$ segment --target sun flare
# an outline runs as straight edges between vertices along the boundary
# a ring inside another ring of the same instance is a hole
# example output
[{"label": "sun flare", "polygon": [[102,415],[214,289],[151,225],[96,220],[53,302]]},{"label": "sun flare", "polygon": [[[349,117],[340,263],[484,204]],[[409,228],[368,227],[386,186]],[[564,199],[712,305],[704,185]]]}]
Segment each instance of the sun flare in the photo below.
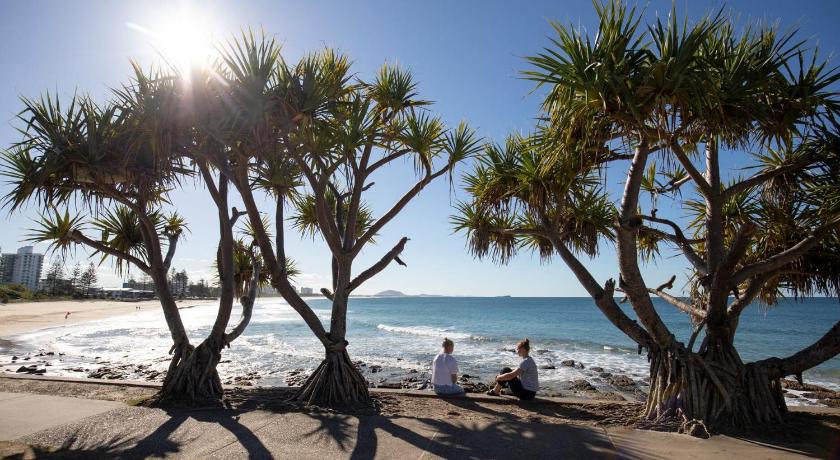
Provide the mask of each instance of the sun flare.
[{"label": "sun flare", "polygon": [[208,17],[183,5],[178,8],[167,12],[154,19],[149,26],[127,23],[127,27],[142,32],[148,39],[150,44],[167,64],[172,66],[185,78],[189,79],[192,69],[200,68],[206,65],[214,51],[213,44],[213,36]]}]

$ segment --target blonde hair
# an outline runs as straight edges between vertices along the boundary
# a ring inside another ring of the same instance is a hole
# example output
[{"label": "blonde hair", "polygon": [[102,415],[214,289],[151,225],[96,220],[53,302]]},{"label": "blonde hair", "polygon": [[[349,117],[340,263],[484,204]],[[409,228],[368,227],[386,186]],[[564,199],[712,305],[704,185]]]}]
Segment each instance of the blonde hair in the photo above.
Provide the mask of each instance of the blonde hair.
[{"label": "blonde hair", "polygon": [[443,348],[447,348],[454,347],[454,342],[448,338],[446,336],[443,340],[442,345]]},{"label": "blonde hair", "polygon": [[525,338],[525,339],[518,342],[516,346],[518,350],[518,348],[523,348],[528,351],[530,351],[530,342],[528,338]]}]

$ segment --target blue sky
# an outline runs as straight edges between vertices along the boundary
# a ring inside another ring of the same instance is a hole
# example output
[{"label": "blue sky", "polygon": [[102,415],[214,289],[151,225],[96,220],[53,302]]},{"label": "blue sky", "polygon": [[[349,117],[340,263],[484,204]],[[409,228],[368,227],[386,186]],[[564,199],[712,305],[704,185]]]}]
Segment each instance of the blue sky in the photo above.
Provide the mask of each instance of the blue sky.
[{"label": "blue sky", "polygon": [[[279,2],[257,1],[188,3],[192,15],[217,37],[226,37],[244,27],[260,28],[282,41],[284,58],[293,61],[305,53],[327,45],[342,50],[353,59],[355,73],[366,79],[386,60],[410,68],[418,81],[422,97],[436,102],[432,109],[452,124],[465,119],[486,139],[499,141],[510,131],[530,129],[539,98],[528,94],[533,86],[517,76],[526,67],[523,57],[540,51],[551,34],[549,19],[595,30],[595,13],[589,0],[558,2],[431,2]],[[20,110],[19,95],[36,96],[48,90],[67,97],[75,91],[87,92],[99,100],[129,75],[129,58],[148,66],[159,58],[152,39],[129,24],[154,29],[162,27],[180,12],[178,2],[131,2],[82,1],[64,2],[3,1],[0,6],[0,146],[5,147],[19,139],[15,114]],[[452,204],[461,196],[458,177],[453,190],[445,179],[430,186],[380,234],[379,245],[367,248],[356,264],[357,271],[366,268],[403,235],[411,238],[403,257],[409,267],[392,266],[361,288],[358,293],[371,293],[394,288],[409,293],[464,295],[581,296],[586,294],[562,263],[541,264],[537,257],[523,253],[504,268],[468,256],[463,235],[453,235],[449,219]],[[800,1],[793,7],[790,1],[731,1],[725,6],[743,22],[758,20],[800,30],[800,37],[819,45],[823,58],[840,49],[840,36],[837,32],[840,1]],[[187,270],[192,278],[207,277],[218,234],[211,202],[202,189],[189,188],[174,194],[174,204],[190,223],[191,232],[179,249],[173,265]],[[303,271],[298,284],[318,288],[328,285],[329,257],[321,242],[289,238],[287,250]],[[374,211],[383,212],[411,178],[410,165],[380,175],[368,199]],[[0,227],[0,245],[6,253],[18,247],[37,212],[32,208],[5,217],[8,222]],[[682,259],[669,257],[644,270],[653,285],[684,269]],[[606,245],[598,258],[587,264],[600,281],[615,276],[615,252]],[[677,2],[678,13],[695,19],[722,6],[722,2]],[[671,1],[644,2],[647,18],[668,14]],[[101,284],[114,285],[120,283],[107,262],[100,270]],[[607,182],[612,191],[620,190],[621,172],[611,171]],[[734,171],[741,163],[730,160],[725,164]],[[85,262],[86,256],[82,250],[74,257]],[[675,210],[661,210],[660,215],[674,214]],[[0,184],[0,194],[9,190]]]}]

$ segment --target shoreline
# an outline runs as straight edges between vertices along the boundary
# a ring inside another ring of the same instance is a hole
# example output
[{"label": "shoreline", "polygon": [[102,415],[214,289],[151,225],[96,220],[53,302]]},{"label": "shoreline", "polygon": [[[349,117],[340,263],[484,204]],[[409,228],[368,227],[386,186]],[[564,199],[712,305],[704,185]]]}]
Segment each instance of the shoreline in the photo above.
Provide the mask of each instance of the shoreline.
[{"label": "shoreline", "polygon": [[[59,353],[68,350],[32,347],[25,341],[16,341],[15,336],[60,327],[135,313],[139,310],[160,310],[159,300],[128,302],[112,300],[63,300],[47,302],[24,302],[0,305],[0,375],[31,374],[105,381],[145,381],[150,383],[162,380],[169,358],[165,354],[138,364],[114,357],[101,359],[93,354]],[[540,393],[548,397],[569,397],[585,399],[640,402],[646,399],[648,388],[646,379],[632,376],[625,368],[605,369],[596,365],[587,364],[585,374],[576,379],[563,380],[541,388]],[[428,370],[421,367],[395,367],[373,360],[368,362],[356,361],[356,365],[371,387],[398,390],[428,390]],[[222,378],[224,385],[231,387],[277,388],[284,385],[295,386],[305,381],[312,369],[288,367],[284,369],[251,369],[247,372],[228,372]],[[840,392],[821,386],[820,382],[807,388],[798,388],[786,382],[786,400],[790,406],[840,407]],[[462,374],[458,381],[469,393],[485,393],[488,383],[486,376]],[[583,370],[585,365],[570,358],[540,367],[547,369],[566,367]],[[178,300],[178,309],[186,309],[200,305],[207,300]],[[71,316],[65,321],[64,317],[68,311]]]},{"label": "shoreline", "polygon": [[[96,299],[85,299],[87,300],[29,301],[0,304],[0,350],[14,344],[13,336],[37,331],[48,328],[66,325],[73,325],[89,321],[130,314],[138,309],[160,308],[159,300],[133,301],[127,301]],[[188,303],[197,301],[189,300],[176,301],[179,308],[189,307]],[[69,311],[70,315],[64,319]]]}]

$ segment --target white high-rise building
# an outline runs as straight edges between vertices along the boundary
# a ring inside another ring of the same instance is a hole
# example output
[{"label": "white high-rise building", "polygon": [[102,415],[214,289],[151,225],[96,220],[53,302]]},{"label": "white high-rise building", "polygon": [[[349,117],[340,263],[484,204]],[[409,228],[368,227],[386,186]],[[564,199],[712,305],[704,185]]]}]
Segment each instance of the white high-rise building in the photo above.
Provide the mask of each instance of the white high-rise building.
[{"label": "white high-rise building", "polygon": [[43,254],[33,253],[33,246],[25,246],[18,249],[16,254],[7,253],[2,255],[2,270],[0,270],[0,274],[2,274],[2,283],[11,284],[21,284],[32,290],[37,290],[41,273],[43,261]]}]

